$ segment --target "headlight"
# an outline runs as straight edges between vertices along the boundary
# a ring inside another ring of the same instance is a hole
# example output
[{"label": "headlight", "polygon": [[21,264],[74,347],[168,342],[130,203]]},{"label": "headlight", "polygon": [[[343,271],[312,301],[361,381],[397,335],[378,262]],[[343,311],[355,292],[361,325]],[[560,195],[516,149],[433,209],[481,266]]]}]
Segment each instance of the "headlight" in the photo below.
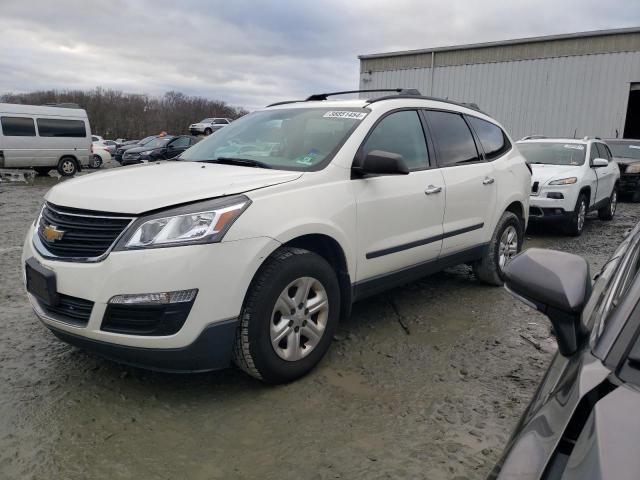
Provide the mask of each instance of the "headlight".
[{"label": "headlight", "polygon": [[578,181],[576,177],[568,177],[570,178],[565,178],[556,180],[549,182],[549,185],[563,185],[574,184]]},{"label": "headlight", "polygon": [[636,163],[629,165],[626,170],[626,173],[640,173],[640,163]]},{"label": "headlight", "polygon": [[192,204],[138,219],[118,243],[115,250],[168,247],[173,246],[210,243],[220,242],[233,223],[248,207],[251,202],[247,197],[241,195]]},{"label": "headlight", "polygon": [[141,155],[149,155],[154,151],[152,150],[147,150],[149,151],[144,151],[139,154]]}]

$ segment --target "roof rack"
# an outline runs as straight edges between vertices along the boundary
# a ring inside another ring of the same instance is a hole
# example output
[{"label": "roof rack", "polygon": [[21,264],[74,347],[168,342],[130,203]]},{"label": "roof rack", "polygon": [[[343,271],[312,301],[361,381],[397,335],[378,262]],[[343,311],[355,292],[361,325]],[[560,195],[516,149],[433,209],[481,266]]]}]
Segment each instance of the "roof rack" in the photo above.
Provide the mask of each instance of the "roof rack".
[{"label": "roof rack", "polygon": [[593,140],[603,140],[600,137],[594,136],[593,137],[589,136],[585,136],[583,139],[584,141]]},{"label": "roof rack", "polygon": [[408,98],[428,100],[442,102],[475,110],[481,113],[484,113],[476,103],[472,103],[456,102],[451,100],[435,97],[421,95],[420,91],[416,89],[410,89],[397,88],[393,89],[371,89],[344,91],[318,94],[311,95],[304,100],[294,100],[278,102],[266,106],[268,107],[310,101],[323,101],[327,100],[329,96],[343,95],[347,94],[360,93],[385,92],[393,92],[398,95],[389,95],[365,100],[369,104],[385,100],[404,98]]},{"label": "roof rack", "polygon": [[545,139],[549,137],[542,135],[529,135],[529,136],[522,137],[520,141],[530,140],[535,139]]},{"label": "roof rack", "polygon": [[269,107],[287,104],[309,101],[323,101],[327,100],[329,96],[346,95],[346,94],[361,93],[386,92],[394,92],[399,95],[408,96],[421,96],[419,90],[415,89],[410,89],[397,88],[393,89],[372,89],[356,90],[332,92],[311,95],[303,100],[293,100],[277,102],[266,106]]}]

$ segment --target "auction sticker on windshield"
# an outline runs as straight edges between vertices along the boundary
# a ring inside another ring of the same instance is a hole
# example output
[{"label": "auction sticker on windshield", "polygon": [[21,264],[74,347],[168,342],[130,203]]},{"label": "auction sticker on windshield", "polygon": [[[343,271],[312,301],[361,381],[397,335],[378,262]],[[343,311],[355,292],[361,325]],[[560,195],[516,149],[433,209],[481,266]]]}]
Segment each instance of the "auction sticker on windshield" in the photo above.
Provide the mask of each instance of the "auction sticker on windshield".
[{"label": "auction sticker on windshield", "polygon": [[341,111],[328,111],[322,116],[325,118],[343,118],[361,120],[366,117],[367,113],[365,112]]}]

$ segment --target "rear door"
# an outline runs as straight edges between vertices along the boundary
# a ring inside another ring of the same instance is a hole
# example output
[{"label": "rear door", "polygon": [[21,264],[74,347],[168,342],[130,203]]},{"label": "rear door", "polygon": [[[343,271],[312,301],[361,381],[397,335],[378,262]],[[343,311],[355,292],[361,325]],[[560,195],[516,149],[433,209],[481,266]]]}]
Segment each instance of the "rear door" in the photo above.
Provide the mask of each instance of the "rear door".
[{"label": "rear door", "polygon": [[425,114],[435,147],[437,163],[441,170],[446,188],[446,206],[443,223],[443,242],[441,256],[445,256],[486,243],[493,233],[492,221],[496,206],[496,179],[493,165],[484,159],[477,146],[471,129],[462,115],[455,112],[435,110],[426,110]]},{"label": "rear door", "polygon": [[442,243],[442,225],[446,191],[442,174],[430,161],[430,149],[426,142],[421,115],[415,110],[408,109],[388,113],[373,128],[359,151],[358,158],[362,158],[371,150],[381,150],[402,155],[410,170],[408,175],[381,175],[353,179],[357,205],[357,235],[358,249],[357,280],[360,281],[402,270],[435,259],[439,256]]}]

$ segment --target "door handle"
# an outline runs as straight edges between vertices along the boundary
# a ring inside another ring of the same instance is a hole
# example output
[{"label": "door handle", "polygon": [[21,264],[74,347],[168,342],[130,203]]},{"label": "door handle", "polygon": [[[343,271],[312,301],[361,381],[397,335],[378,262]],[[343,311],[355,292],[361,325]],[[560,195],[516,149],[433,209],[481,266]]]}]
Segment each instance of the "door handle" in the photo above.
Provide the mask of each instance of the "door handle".
[{"label": "door handle", "polygon": [[493,184],[495,180],[494,178],[486,177],[485,177],[482,183],[484,184],[482,185],[488,185]]},{"label": "door handle", "polygon": [[441,192],[442,191],[442,187],[437,187],[433,185],[429,185],[425,191],[424,193],[427,195],[436,194]]}]

